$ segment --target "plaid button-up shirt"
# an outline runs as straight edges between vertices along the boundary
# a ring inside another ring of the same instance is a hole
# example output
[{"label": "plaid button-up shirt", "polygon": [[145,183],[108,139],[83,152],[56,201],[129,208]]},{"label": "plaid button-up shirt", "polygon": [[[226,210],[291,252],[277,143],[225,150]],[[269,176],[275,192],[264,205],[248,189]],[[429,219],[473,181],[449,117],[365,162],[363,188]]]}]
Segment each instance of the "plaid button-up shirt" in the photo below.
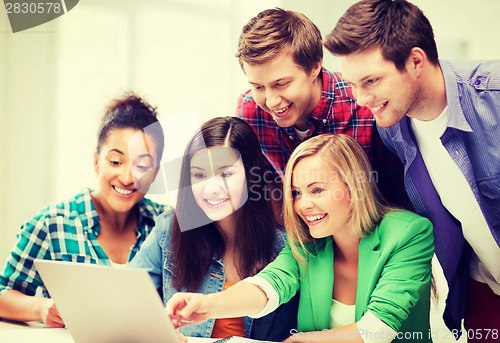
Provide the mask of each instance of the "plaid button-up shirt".
[{"label": "plaid button-up shirt", "polygon": [[254,100],[250,90],[241,95],[238,100],[236,115],[250,124],[256,133],[263,152],[274,171],[282,177],[287,162],[294,149],[304,140],[325,133],[342,133],[350,135],[359,143],[368,156],[376,173],[378,186],[386,199],[391,203],[407,208],[411,208],[403,186],[403,173],[402,164],[394,154],[385,147],[378,134],[373,116],[368,107],[358,106],[348,86],[338,73],[332,73],[323,68],[321,74],[323,88],[319,104],[306,122],[309,132],[303,140],[299,139],[293,127],[279,127],[271,115],[260,108]]},{"label": "plaid button-up shirt", "polygon": [[[110,264],[110,260],[96,239],[101,228],[99,216],[92,202],[89,189],[85,189],[74,197],[64,202],[44,208],[37,215],[22,226],[18,234],[18,240],[8,259],[4,270],[0,277],[0,293],[12,289],[16,290],[27,295],[35,295],[38,287],[42,288],[45,296],[47,293],[33,263],[34,259],[44,259],[91,263],[96,264]],[[137,237],[135,242],[130,251],[129,261],[133,258],[154,226],[156,218],[163,212],[164,206],[153,202],[148,199],[142,199],[137,205],[139,212],[139,221],[136,229]]]}]

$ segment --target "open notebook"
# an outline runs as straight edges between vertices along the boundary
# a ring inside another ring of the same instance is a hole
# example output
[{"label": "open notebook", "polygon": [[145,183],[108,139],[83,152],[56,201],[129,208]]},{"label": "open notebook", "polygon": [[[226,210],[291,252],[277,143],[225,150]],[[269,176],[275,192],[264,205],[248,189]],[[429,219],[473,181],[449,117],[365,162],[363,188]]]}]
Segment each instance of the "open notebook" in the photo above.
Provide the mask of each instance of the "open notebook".
[{"label": "open notebook", "polygon": [[212,343],[248,343],[252,342],[269,343],[275,343],[277,342],[265,341],[257,340],[233,336],[232,337],[228,337],[216,340]]}]

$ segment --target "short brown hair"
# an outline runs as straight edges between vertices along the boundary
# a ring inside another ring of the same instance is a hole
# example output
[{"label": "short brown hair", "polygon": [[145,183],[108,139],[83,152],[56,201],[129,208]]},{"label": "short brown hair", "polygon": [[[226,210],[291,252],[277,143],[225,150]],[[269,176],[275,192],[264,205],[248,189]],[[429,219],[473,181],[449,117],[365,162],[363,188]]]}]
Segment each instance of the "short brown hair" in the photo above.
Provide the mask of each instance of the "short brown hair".
[{"label": "short brown hair", "polygon": [[323,50],[321,34],[316,25],[304,15],[300,13],[278,8],[264,10],[254,17],[243,27],[238,44],[238,51],[236,55],[242,68],[245,63],[253,65],[257,65],[265,63],[274,58],[283,51],[287,51],[292,54],[294,61],[308,73],[322,61],[323,55]]},{"label": "short brown hair", "polygon": [[292,195],[292,174],[297,163],[305,158],[313,156],[320,156],[325,163],[338,173],[349,189],[350,195],[350,218],[356,235],[363,237],[369,235],[385,214],[391,211],[380,194],[376,184],[376,176],[372,170],[368,157],[359,144],[350,136],[343,134],[322,134],[302,142],[293,152],[286,166],[284,182],[284,222],[293,255],[301,265],[305,267],[304,251],[306,251],[306,244],[314,241],[305,222],[297,214],[294,209],[294,199]]},{"label": "short brown hair", "polygon": [[432,64],[438,65],[438,54],[431,24],[419,8],[405,0],[362,0],[351,6],[339,20],[331,33],[327,35],[324,44],[327,50],[333,54],[342,56],[380,46],[382,54],[385,59],[393,62],[398,70],[403,71],[412,48],[419,47],[424,51]]}]

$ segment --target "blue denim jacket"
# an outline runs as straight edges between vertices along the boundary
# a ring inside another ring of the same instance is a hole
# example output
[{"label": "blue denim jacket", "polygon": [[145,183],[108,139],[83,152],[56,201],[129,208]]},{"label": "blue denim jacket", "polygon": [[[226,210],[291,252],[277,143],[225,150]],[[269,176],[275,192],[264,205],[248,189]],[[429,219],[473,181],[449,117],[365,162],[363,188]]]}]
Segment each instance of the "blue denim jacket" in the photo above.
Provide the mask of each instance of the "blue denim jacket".
[{"label": "blue denim jacket", "polygon": [[[173,254],[171,250],[170,237],[174,211],[170,209],[165,211],[157,220],[154,228],[129,266],[147,269],[162,297],[165,304],[172,295],[179,291],[187,291],[183,289],[178,290],[173,287]],[[298,303],[298,295],[269,315],[258,319],[254,319],[244,316],[245,336],[254,339],[280,341],[290,336],[290,330],[296,328],[296,319]],[[196,292],[207,294],[219,292],[223,290],[225,279],[224,266],[221,259],[214,258],[202,285]],[[215,319],[209,319],[208,321],[194,325],[182,327],[180,330],[185,336],[210,338]],[[283,230],[278,230],[274,245],[277,254],[282,249],[286,242],[286,235]]]},{"label": "blue denim jacket", "polygon": [[[485,61],[440,61],[440,66],[444,77],[449,116],[446,130],[441,138],[441,142],[464,175],[472,190],[495,240],[500,246],[500,60]],[[433,224],[435,240],[435,252],[443,269],[449,288],[447,304],[443,317],[445,322],[450,329],[460,330],[466,307],[469,258],[471,248],[464,238],[460,224],[443,206],[429,176],[414,137],[409,118],[405,117],[400,122],[389,128],[378,128],[382,139],[386,145],[398,155],[405,165],[405,187],[417,213],[430,219]]]}]

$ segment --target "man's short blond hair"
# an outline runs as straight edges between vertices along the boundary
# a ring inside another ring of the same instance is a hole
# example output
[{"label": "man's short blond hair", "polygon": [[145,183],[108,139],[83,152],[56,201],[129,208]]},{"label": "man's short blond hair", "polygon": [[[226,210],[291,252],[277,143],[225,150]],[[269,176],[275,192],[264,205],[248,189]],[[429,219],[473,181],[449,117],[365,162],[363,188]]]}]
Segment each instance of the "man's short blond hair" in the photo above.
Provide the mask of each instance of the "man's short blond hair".
[{"label": "man's short blond hair", "polygon": [[251,65],[258,65],[263,64],[273,59],[282,52],[289,52],[293,57],[295,62],[307,72],[311,72],[318,64],[322,62],[323,54],[322,40],[320,31],[312,21],[304,15],[300,13],[278,8],[264,10],[254,17],[243,27],[242,32],[239,38],[237,57],[242,68],[243,68],[245,63]]}]

